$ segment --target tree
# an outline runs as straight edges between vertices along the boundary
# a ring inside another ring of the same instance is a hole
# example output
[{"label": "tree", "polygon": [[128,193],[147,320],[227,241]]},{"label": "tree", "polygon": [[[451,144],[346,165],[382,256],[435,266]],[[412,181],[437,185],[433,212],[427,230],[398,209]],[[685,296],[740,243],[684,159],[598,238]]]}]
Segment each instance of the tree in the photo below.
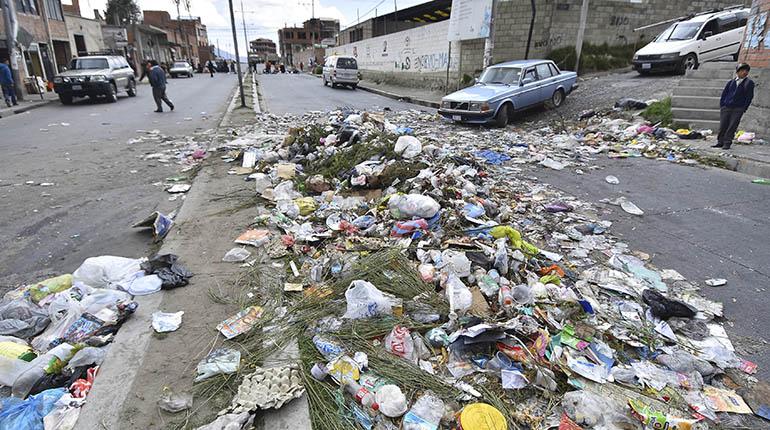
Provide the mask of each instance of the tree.
[{"label": "tree", "polygon": [[121,25],[125,23],[132,23],[140,21],[141,15],[141,10],[134,0],[108,0],[107,7],[105,14],[105,19],[110,22],[116,25]]}]

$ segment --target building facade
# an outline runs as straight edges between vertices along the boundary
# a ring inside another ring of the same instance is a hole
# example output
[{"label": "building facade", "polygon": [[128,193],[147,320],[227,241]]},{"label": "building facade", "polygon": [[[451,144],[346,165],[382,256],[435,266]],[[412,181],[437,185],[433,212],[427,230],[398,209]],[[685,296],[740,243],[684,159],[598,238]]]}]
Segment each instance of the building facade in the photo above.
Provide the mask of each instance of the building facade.
[{"label": "building facade", "polygon": [[20,80],[20,87],[30,93],[39,92],[38,78],[43,81],[52,81],[53,77],[67,64],[71,54],[69,37],[60,0],[11,0],[14,8],[13,12],[19,27],[17,37],[17,50],[11,50],[8,41],[4,21],[0,21],[0,56],[7,57],[14,53]]},{"label": "building facade", "polygon": [[335,44],[335,40],[340,30],[339,20],[333,19],[314,18],[304,22],[302,27],[286,27],[278,30],[279,46],[281,59],[285,64],[297,66],[301,60],[297,55],[302,51],[315,45],[323,45],[325,41],[327,46]]},{"label": "building facade", "polygon": [[71,4],[62,3],[62,7],[64,11],[65,21],[69,35],[71,57],[77,57],[84,56],[89,53],[106,51],[106,47],[102,30],[102,24],[99,20],[86,18],[82,17],[78,0],[71,0]]},{"label": "building facade", "polygon": [[[203,61],[207,61],[211,54],[208,39],[206,26],[204,25],[199,17],[183,17],[179,19],[172,19],[169,13],[165,11],[153,10],[143,11],[144,20],[144,24],[149,25],[164,31],[169,44],[171,48],[171,54],[174,60],[178,59],[191,61],[194,65]],[[205,51],[202,57],[201,50]]]},{"label": "building facade", "polygon": [[250,50],[249,54],[255,58],[259,62],[263,62],[267,60],[270,56],[277,54],[276,45],[271,39],[263,38],[259,38],[249,42],[249,46]]}]

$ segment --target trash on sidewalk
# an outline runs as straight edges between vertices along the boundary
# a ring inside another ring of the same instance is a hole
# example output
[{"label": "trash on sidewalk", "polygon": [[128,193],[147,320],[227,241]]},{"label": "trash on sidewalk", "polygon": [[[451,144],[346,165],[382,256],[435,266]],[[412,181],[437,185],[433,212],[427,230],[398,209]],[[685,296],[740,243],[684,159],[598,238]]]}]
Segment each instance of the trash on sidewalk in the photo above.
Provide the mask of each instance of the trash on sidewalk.
[{"label": "trash on sidewalk", "polygon": [[234,316],[225,320],[216,327],[227,339],[231,339],[241,334],[249,331],[260,319],[263,313],[263,308],[256,306],[251,306],[235,314]]},{"label": "trash on sidewalk", "polygon": [[182,311],[171,313],[157,311],[152,313],[152,326],[156,333],[163,333],[175,331],[181,326],[184,311]]},{"label": "trash on sidewalk", "polygon": [[223,257],[222,261],[227,262],[242,262],[246,260],[251,256],[251,252],[243,248],[236,247],[230,249]]},{"label": "trash on sidewalk", "polygon": [[194,382],[198,382],[220,374],[231,374],[237,372],[240,366],[241,353],[236,350],[228,348],[219,348],[214,350],[198,363],[197,368],[197,376]]},{"label": "trash on sidewalk", "polygon": [[173,215],[168,216],[156,211],[143,220],[132,225],[132,228],[152,228],[154,241],[155,242],[161,241],[167,234],[170,230],[173,223]]},{"label": "trash on sidewalk", "polygon": [[158,407],[163,410],[170,413],[177,413],[191,408],[193,404],[193,395],[186,393],[175,393],[168,387],[164,387],[163,391],[157,403]]},{"label": "trash on sidewalk", "polygon": [[300,372],[296,366],[283,366],[285,367],[267,368],[257,367],[254,372],[244,377],[227,413],[239,413],[245,411],[253,411],[257,409],[279,409],[287,403],[302,396],[306,392],[301,383]]},{"label": "trash on sidewalk", "polygon": [[190,184],[174,184],[166,189],[167,192],[172,194],[181,193],[185,193],[190,190],[191,186]]},{"label": "trash on sidewalk", "polygon": [[710,278],[712,279],[707,279],[705,282],[706,285],[713,287],[717,287],[726,285],[727,281],[726,279],[720,278]]}]

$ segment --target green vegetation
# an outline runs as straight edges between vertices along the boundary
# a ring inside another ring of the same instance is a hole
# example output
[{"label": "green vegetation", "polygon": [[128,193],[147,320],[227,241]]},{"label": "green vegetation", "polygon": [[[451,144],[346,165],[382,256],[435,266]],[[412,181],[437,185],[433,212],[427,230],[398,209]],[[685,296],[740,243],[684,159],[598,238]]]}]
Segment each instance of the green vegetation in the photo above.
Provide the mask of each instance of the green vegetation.
[{"label": "green vegetation", "polygon": [[317,75],[321,75],[323,71],[323,67],[319,65],[315,67],[313,71],[313,74]]},{"label": "green vegetation", "polygon": [[[635,45],[627,45],[609,46],[608,44],[596,45],[585,43],[581,54],[580,68],[579,73],[603,71],[626,67],[630,65],[635,51]],[[546,58],[553,60],[561,69],[570,70],[574,68],[576,57],[576,52],[574,47],[562,47],[551,51]]]},{"label": "green vegetation", "polygon": [[659,124],[664,127],[671,127],[673,124],[673,120],[671,108],[671,98],[669,97],[664,99],[650,104],[641,114],[646,120],[653,124]]}]

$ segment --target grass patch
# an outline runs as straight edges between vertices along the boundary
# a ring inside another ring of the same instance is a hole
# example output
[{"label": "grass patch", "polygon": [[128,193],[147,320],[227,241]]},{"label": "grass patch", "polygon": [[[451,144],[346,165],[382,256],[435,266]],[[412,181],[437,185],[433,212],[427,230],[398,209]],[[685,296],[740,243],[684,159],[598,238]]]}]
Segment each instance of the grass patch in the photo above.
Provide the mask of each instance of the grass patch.
[{"label": "grass patch", "polygon": [[[578,73],[594,72],[611,70],[626,67],[630,65],[635,51],[635,45],[623,45],[611,46],[607,44],[597,45],[588,43],[584,43],[582,51]],[[570,70],[575,67],[576,53],[574,47],[562,47],[551,51],[546,58],[553,60],[561,69]]]},{"label": "grass patch", "polygon": [[324,159],[312,161],[313,162],[306,161],[304,166],[306,174],[309,176],[318,174],[322,175],[326,178],[339,178],[348,176],[352,169],[357,165],[365,161],[385,158],[386,159],[396,159],[398,156],[394,151],[396,136],[388,133],[381,132],[379,133],[370,133],[366,140],[355,144],[346,148],[342,148],[331,156]]},{"label": "grass patch", "polygon": [[671,127],[673,124],[673,118],[671,108],[671,98],[669,97],[664,99],[650,104],[641,114],[646,120],[653,124],[658,124],[664,127]]}]

